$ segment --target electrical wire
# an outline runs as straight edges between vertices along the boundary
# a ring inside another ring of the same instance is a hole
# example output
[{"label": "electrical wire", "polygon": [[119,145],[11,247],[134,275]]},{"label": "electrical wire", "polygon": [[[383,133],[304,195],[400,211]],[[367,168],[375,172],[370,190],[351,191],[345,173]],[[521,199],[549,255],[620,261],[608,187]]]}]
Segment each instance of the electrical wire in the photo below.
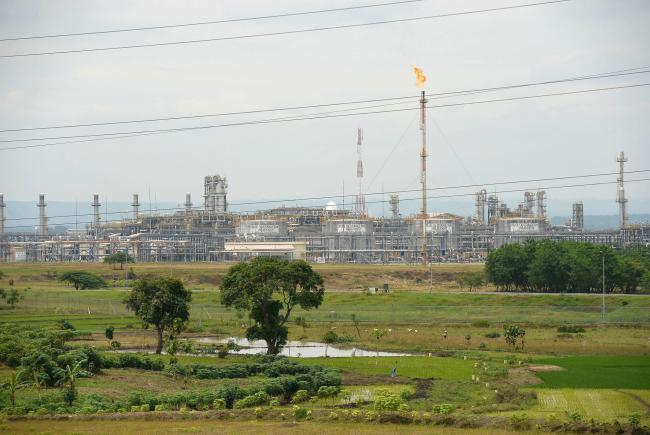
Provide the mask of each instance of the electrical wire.
[{"label": "electrical wire", "polygon": [[1,38],[0,42],[39,39],[70,37],[118,33],[168,29],[173,28],[188,27],[240,22],[290,17],[356,10],[421,2],[426,0],[403,0],[384,3],[379,3],[363,5],[337,8],[285,13],[269,15],[228,19],[164,25],[142,27],[83,32],[25,36]]},{"label": "electrical wire", "polygon": [[[332,115],[296,115],[295,117],[235,122],[231,123],[161,129],[104,133],[50,137],[0,140],[0,143],[9,143],[67,139],[104,137],[113,137],[120,138],[124,135],[159,134],[239,126],[310,120],[389,113],[419,110],[419,108],[391,109]],[[426,106],[427,109],[453,107],[500,102],[524,100],[529,99],[580,94],[649,86],[650,83],[639,83],[641,84],[626,85],[582,90],[504,98]],[[52,146],[75,142],[58,142],[60,143],[43,144],[0,148],[0,151]]]},{"label": "electrical wire", "polygon": [[[318,104],[238,111],[206,114],[200,114],[131,120],[96,122],[92,123],[59,125],[5,129],[0,129],[0,133],[41,130],[104,126],[152,122],[174,121],[199,118],[244,115],[270,112],[298,110],[335,106],[361,104],[420,98],[419,94],[406,96],[339,102],[335,102]],[[621,70],[568,78],[502,86],[426,94],[427,99],[438,99],[494,91],[513,89],[527,87],[570,82],[650,73],[650,66],[645,66]]]},{"label": "electrical wire", "polygon": [[[471,188],[490,186],[519,184],[589,178],[618,175],[621,173],[620,172],[611,172],[587,174],[553,177],[518,180],[498,181],[478,184],[456,185],[426,188],[426,191],[434,191]],[[330,195],[269,200],[252,201],[248,202],[229,202],[230,206],[255,205],[266,204],[283,203],[292,202],[290,203],[353,197],[357,194],[350,194],[344,195],[336,194]],[[421,192],[421,189],[408,189],[406,190],[395,190],[383,192],[373,192],[363,194],[366,196],[372,196],[388,194],[393,194]],[[48,219],[91,216],[95,213],[86,213],[84,214],[60,215],[48,216]],[[187,210],[187,207],[175,207],[171,208],[158,208],[157,211],[178,211]],[[650,172],[650,169],[641,169],[639,170],[629,170],[624,172],[624,174],[637,174]],[[7,218],[6,221],[34,220],[39,220],[39,217],[30,218],[26,217],[19,218]],[[123,211],[108,212],[107,215],[122,214],[126,214],[131,213],[131,210],[121,210]],[[194,207],[190,210],[203,210],[199,207]]]},{"label": "electrical wire", "polygon": [[509,10],[563,3],[569,2],[573,0],[552,0],[548,1],[492,8],[448,13],[443,14],[386,20],[352,24],[320,27],[274,32],[228,36],[191,40],[160,42],[156,43],[115,46],[65,50],[24,53],[17,53],[5,55],[0,55],[0,58],[12,58],[81,53],[122,50],[129,49],[193,44],[222,41],[268,37],[323,31],[357,28],[388,24],[420,21],[433,19]]}]

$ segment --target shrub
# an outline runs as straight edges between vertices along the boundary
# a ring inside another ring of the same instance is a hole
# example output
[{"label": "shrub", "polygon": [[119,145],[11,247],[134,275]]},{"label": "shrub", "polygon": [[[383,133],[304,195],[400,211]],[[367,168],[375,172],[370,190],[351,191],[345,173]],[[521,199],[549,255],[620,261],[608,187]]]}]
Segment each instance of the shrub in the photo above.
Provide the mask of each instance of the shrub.
[{"label": "shrub", "polygon": [[59,329],[64,330],[66,330],[75,331],[76,329],[72,323],[65,319],[60,319],[56,322],[59,327]]},{"label": "shrub", "polygon": [[317,395],[322,398],[333,397],[335,397],[339,392],[339,388],[335,386],[321,386],[318,390]]},{"label": "shrub", "polygon": [[526,430],[530,428],[530,420],[527,414],[524,413],[520,414],[512,414],[510,418],[510,423],[514,429],[521,430]]},{"label": "shrub", "polygon": [[212,405],[213,407],[213,409],[218,410],[225,409],[226,407],[226,402],[224,399],[220,398],[214,400]]},{"label": "shrub", "polygon": [[629,424],[634,428],[638,428],[640,424],[640,415],[637,413],[636,413],[629,416],[628,419]]},{"label": "shrub", "polygon": [[375,392],[375,397],[373,407],[376,411],[397,411],[401,405],[406,403],[403,398],[385,389],[377,389]]},{"label": "shrub", "polygon": [[270,396],[264,391],[259,391],[252,395],[247,396],[240,400],[234,403],[234,408],[238,409],[243,408],[248,408],[268,404],[270,400]]},{"label": "shrub", "polygon": [[292,405],[293,404],[302,403],[307,401],[310,399],[309,392],[306,390],[302,389],[297,391],[296,391],[291,400]]},{"label": "shrub", "polygon": [[501,337],[501,334],[498,332],[489,332],[484,335],[485,338],[497,338]]},{"label": "shrub", "polygon": [[299,420],[307,418],[311,413],[311,411],[310,411],[305,408],[300,407],[296,405],[294,405],[293,410],[292,408],[294,418],[298,419]]},{"label": "shrub", "polygon": [[562,333],[585,333],[586,331],[584,327],[567,325],[564,325],[557,328],[557,332]]},{"label": "shrub", "polygon": [[440,414],[444,415],[449,414],[453,411],[454,407],[453,405],[449,404],[437,404],[433,406],[432,411],[432,412],[436,414]]}]

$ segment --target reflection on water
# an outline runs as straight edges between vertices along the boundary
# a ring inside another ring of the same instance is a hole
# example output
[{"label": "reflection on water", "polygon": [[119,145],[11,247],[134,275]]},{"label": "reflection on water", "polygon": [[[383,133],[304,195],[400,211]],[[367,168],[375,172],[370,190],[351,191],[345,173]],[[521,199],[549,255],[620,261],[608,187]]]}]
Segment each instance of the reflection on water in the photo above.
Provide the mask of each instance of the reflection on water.
[{"label": "reflection on water", "polygon": [[[379,352],[361,349],[355,347],[347,348],[340,348],[320,342],[296,341],[290,340],[281,350],[280,355],[286,356],[307,358],[324,357],[360,357],[383,356],[410,356],[405,353],[385,352]],[[226,338],[206,337],[202,337],[196,340],[200,343],[211,344],[226,344],[229,340],[243,347],[238,351],[233,351],[230,353],[239,354],[265,354],[267,349],[265,340],[256,340],[250,341],[245,338],[232,337]]]}]

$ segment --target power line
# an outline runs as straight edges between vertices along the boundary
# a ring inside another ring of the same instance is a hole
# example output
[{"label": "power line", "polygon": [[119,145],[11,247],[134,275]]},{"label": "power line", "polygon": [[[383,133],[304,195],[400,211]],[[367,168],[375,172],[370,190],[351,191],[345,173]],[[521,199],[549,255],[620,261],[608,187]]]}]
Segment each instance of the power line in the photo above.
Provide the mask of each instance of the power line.
[{"label": "power line", "polygon": [[[383,110],[331,115],[310,114],[306,115],[296,115],[292,117],[235,122],[231,123],[161,129],[105,133],[51,137],[16,139],[0,140],[0,143],[9,143],[82,138],[104,138],[111,137],[115,138],[130,137],[138,135],[171,133],[229,127],[251,125],[298,121],[324,119],[398,112],[420,110],[416,108],[389,109]],[[626,85],[582,90],[504,98],[466,102],[452,103],[426,106],[427,109],[438,108],[457,107],[471,105],[549,97],[571,95],[649,86],[650,83],[639,83],[641,84]],[[0,151],[4,151],[29,148],[45,147],[70,143],[75,143],[75,141],[8,147],[0,148]],[[349,110],[361,110],[359,109],[346,109]]]},{"label": "power line", "polygon": [[[614,184],[618,181],[608,181],[606,182],[585,183],[568,185],[537,187],[541,190],[555,190],[568,188],[585,187],[604,185]],[[427,199],[442,199],[459,197],[474,196],[476,193],[463,193],[461,194],[455,194],[431,196],[427,196]],[[493,193],[514,193],[527,191],[529,188],[523,189],[516,189],[497,191]],[[54,225],[90,224],[91,224],[95,221],[86,221],[84,222],[76,222],[54,223]],[[400,201],[418,201],[422,199],[421,195],[416,197],[406,198],[400,198]],[[5,229],[16,228],[25,228],[34,226],[34,224],[28,225],[5,226]],[[626,180],[627,183],[650,181],[650,178],[638,179]],[[376,200],[374,201],[366,201],[367,204],[387,202],[390,200]],[[304,207],[307,208],[323,208],[322,207]],[[113,220],[112,222],[121,222]]]},{"label": "power line", "polygon": [[[618,175],[620,171],[612,172],[586,174],[517,180],[500,181],[476,184],[444,186],[427,188],[426,191],[434,191],[480,187],[489,186],[519,184],[575,179],[579,179]],[[332,195],[280,199],[272,200],[265,200],[245,202],[229,202],[229,206],[253,205],[321,200],[355,196],[357,194],[350,194],[344,195],[336,194]],[[408,189],[406,190],[398,190],[377,192],[365,193],[366,196],[374,196],[388,194],[410,193],[415,192],[421,192],[421,189]],[[94,212],[85,214],[61,215],[48,216],[48,219],[87,216],[93,216]],[[624,174],[634,174],[650,172],[650,169],[641,169],[639,170],[629,170],[624,172]],[[174,207],[170,208],[160,208],[159,211],[178,211],[187,210],[187,207]],[[7,218],[6,221],[32,220],[40,219],[38,217],[30,218],[23,217],[21,218]],[[126,214],[131,213],[131,210],[122,211],[108,212],[109,215],[118,214]],[[193,210],[201,210],[201,207],[194,207]]]},{"label": "power line", "polygon": [[105,34],[131,32],[155,30],[174,28],[199,26],[249,21],[280,18],[346,11],[372,8],[397,5],[421,2],[426,0],[404,0],[391,2],[327,9],[298,12],[293,12],[270,15],[218,20],[195,22],[166,25],[104,30],[100,31],[96,31],[42,35],[11,37],[0,39],[0,42],[24,40],[69,37]]},{"label": "power line", "polygon": [[[203,114],[198,114],[182,116],[172,116],[155,118],[115,121],[96,122],[92,123],[59,125],[6,129],[0,130],[0,133],[56,129],[88,127],[153,122],[172,121],[201,118],[252,114],[281,111],[288,111],[346,105],[362,104],[379,102],[420,98],[419,94],[410,96],[389,97],[373,99],[327,103],[298,106],[289,106],[273,108]],[[447,97],[461,96],[478,93],[560,83],[624,76],[650,73],[650,66],[644,66],[635,68],[560,79],[523,83],[493,87],[433,93],[427,93],[427,99],[433,99]]]},{"label": "power line", "polygon": [[388,20],[342,25],[319,27],[304,29],[253,34],[238,35],[191,40],[162,42],[157,43],[116,46],[54,51],[23,53],[18,53],[6,55],[0,55],[0,58],[32,57],[37,56],[66,54],[121,50],[125,49],[144,48],[202,43],[232,40],[257,38],[323,31],[365,27],[387,24],[419,21],[449,17],[500,11],[569,2],[570,0],[552,0],[543,2],[516,5],[485,9],[449,13],[443,14]]}]

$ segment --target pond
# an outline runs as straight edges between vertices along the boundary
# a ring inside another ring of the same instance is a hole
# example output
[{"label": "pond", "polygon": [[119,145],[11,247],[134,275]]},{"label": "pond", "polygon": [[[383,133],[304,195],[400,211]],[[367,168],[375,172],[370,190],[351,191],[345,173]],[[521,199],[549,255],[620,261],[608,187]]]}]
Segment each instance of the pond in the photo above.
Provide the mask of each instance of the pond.
[{"label": "pond", "polygon": [[[342,348],[320,342],[302,341],[288,340],[279,355],[303,358],[328,357],[364,357],[383,356],[387,357],[400,356],[410,356],[411,354],[403,353],[376,351],[361,349],[356,347]],[[242,348],[238,351],[230,351],[234,354],[265,354],[267,349],[266,344],[263,340],[256,340],[250,341],[246,338],[234,337],[225,338],[209,337],[201,337],[195,341],[206,344],[224,344],[231,340]]]}]

